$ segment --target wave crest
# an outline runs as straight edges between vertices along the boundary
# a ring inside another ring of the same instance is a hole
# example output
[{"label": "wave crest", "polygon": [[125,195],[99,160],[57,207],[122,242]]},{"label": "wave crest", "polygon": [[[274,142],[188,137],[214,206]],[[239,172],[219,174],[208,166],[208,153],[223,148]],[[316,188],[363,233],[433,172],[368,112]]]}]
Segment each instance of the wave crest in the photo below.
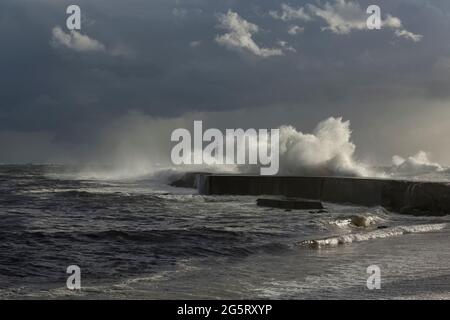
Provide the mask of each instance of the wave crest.
[{"label": "wave crest", "polygon": [[329,237],[327,238],[310,240],[302,241],[299,245],[309,245],[313,247],[334,246],[345,244],[350,244],[354,242],[369,241],[369,240],[393,237],[407,234],[418,233],[423,233],[427,232],[438,231],[444,229],[447,225],[445,222],[440,224],[428,224],[405,226],[401,226],[393,227],[366,232],[346,234],[345,235]]}]

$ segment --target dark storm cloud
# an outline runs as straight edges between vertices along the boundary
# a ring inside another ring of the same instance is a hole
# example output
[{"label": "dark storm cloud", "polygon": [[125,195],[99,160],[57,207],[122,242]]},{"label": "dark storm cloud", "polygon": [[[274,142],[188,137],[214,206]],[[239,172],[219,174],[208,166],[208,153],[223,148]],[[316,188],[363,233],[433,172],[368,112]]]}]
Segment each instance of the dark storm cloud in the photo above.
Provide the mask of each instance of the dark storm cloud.
[{"label": "dark storm cloud", "polygon": [[[346,35],[320,29],[327,26],[326,20],[316,17],[310,21],[276,19],[269,11],[281,12],[281,1],[218,1],[116,0],[76,1],[82,11],[82,34],[101,45],[99,50],[79,50],[55,43],[51,33],[57,25],[65,32],[66,7],[74,1],[29,0],[3,0],[0,4],[0,132],[5,142],[15,131],[20,137],[21,145],[27,146],[23,134],[30,133],[30,144],[36,144],[31,137],[42,137],[37,132],[45,133],[43,153],[51,157],[50,142],[70,147],[88,144],[100,128],[133,110],[153,117],[176,117],[188,112],[232,111],[244,108],[272,110],[274,114],[285,108],[292,108],[306,121],[317,120],[330,115],[343,115],[351,119],[357,128],[370,122],[369,115],[382,121],[379,115],[387,112],[401,116],[392,105],[392,101],[401,101],[417,96],[426,102],[448,100],[450,42],[447,36],[450,30],[450,4],[446,1],[407,0],[385,1],[358,1],[363,11],[371,3],[381,5],[383,17],[389,14],[400,19],[404,30],[424,37],[417,42],[395,35],[396,29],[384,28],[380,31],[352,30]],[[282,51],[282,55],[263,57],[244,49],[228,47],[216,41],[216,37],[231,31],[219,27],[220,14],[227,14],[228,9],[259,28],[251,38],[260,48],[275,48]],[[293,8],[313,4],[322,8],[326,1],[286,1]],[[413,113],[423,106],[399,103]],[[294,25],[305,29],[292,36],[287,30]],[[10,161],[8,157],[0,155],[0,161]],[[284,122],[293,121],[287,114]],[[373,111],[374,100],[378,109]]]}]

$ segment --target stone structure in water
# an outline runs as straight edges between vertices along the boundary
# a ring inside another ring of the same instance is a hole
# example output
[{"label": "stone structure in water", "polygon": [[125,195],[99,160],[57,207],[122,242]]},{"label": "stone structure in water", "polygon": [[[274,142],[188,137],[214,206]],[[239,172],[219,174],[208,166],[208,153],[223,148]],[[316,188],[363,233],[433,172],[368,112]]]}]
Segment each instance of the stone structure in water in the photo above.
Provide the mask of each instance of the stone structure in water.
[{"label": "stone structure in water", "polygon": [[188,186],[197,188],[201,194],[212,195],[251,195],[258,196],[267,195],[300,198],[328,202],[369,206],[382,206],[389,210],[403,214],[422,215],[443,215],[450,214],[450,183],[442,182],[431,182],[366,178],[326,177],[280,176],[258,176],[200,173],[186,173],[182,180],[191,182]]}]

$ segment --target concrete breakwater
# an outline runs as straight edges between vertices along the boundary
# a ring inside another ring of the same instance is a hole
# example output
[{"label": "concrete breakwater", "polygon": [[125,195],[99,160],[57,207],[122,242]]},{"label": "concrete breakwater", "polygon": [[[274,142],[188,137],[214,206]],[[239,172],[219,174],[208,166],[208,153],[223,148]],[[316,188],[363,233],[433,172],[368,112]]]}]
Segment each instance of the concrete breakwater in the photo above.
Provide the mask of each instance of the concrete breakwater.
[{"label": "concrete breakwater", "polygon": [[428,182],[364,178],[283,176],[257,176],[199,173],[188,173],[172,185],[197,188],[201,194],[212,195],[276,195],[288,197],[294,197],[338,203],[368,206],[382,206],[390,210],[404,214],[423,215],[445,215],[450,214],[450,183],[440,182]]}]

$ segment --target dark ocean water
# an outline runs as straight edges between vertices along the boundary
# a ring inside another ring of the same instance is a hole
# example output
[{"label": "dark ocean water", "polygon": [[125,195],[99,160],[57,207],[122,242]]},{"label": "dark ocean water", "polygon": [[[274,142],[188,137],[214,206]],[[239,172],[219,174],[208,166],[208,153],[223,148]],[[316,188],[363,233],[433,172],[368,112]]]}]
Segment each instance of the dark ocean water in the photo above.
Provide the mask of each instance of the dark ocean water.
[{"label": "dark ocean water", "polygon": [[[81,174],[74,168],[58,166],[31,166],[0,166],[0,298],[297,298],[446,298],[450,297],[450,261],[448,217],[432,218],[402,216],[387,212],[382,208],[369,208],[326,204],[328,212],[319,214],[298,210],[290,211],[257,207],[255,197],[219,197],[198,195],[195,190],[173,188],[155,177],[119,180],[94,178]],[[348,225],[348,218],[355,214],[369,216],[385,227],[421,225],[425,227],[416,233],[393,236],[388,231],[376,239],[365,239],[364,235],[372,230],[362,230]],[[298,244],[302,241],[346,234],[363,234],[355,242],[317,249]],[[382,272],[382,290],[371,291],[366,288],[366,267],[379,264]],[[82,290],[75,292],[66,289],[66,267],[77,264],[81,269]]]}]

